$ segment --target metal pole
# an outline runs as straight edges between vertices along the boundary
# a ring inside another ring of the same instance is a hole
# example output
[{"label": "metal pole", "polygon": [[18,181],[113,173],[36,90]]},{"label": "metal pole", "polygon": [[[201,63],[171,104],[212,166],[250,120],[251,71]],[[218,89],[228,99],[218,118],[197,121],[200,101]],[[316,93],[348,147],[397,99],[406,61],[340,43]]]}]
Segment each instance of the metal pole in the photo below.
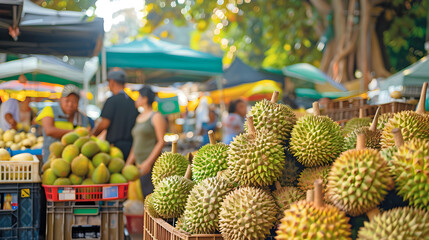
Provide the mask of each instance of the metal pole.
[{"label": "metal pole", "polygon": [[102,55],[101,64],[102,75],[101,73],[102,79],[102,81],[103,83],[107,81],[107,65],[106,50],[104,46],[103,47],[101,51]]},{"label": "metal pole", "polygon": [[98,102],[99,96],[99,91],[98,89],[100,84],[101,78],[100,68],[98,68],[96,74],[96,81],[95,90],[94,94],[95,92],[94,98],[95,96],[95,102],[97,106],[100,103]]}]

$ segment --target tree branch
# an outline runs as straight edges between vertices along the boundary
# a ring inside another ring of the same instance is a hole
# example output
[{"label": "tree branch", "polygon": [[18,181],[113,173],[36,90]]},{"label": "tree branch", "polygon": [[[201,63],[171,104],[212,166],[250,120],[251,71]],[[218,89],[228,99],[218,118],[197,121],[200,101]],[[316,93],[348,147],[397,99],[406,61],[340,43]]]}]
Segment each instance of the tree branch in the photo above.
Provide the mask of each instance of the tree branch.
[{"label": "tree branch", "polygon": [[332,9],[330,5],[324,0],[310,0],[310,1],[317,10],[321,15],[326,16],[330,13]]}]

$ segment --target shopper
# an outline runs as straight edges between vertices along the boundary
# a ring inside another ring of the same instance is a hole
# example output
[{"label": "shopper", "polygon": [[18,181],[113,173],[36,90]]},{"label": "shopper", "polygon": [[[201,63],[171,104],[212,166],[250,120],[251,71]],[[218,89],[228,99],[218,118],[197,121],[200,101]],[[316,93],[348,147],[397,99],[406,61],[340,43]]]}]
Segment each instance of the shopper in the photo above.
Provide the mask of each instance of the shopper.
[{"label": "shopper", "polygon": [[59,141],[63,135],[72,131],[77,127],[89,127],[88,117],[78,111],[78,107],[80,96],[80,89],[73,85],[65,85],[59,103],[55,103],[51,106],[45,106],[36,118],[36,122],[42,126],[44,139],[43,148],[43,161],[46,162],[50,154],[49,147],[54,141]]},{"label": "shopper", "polygon": [[110,91],[113,93],[113,96],[107,99],[103,107],[101,114],[101,120],[96,126],[93,132],[94,135],[98,136],[102,131],[107,130],[106,139],[108,141],[122,151],[124,155],[124,159],[127,159],[132,145],[133,139],[131,133],[131,131],[135,123],[138,112],[134,105],[134,102],[124,91],[126,80],[126,73],[121,69],[115,68],[109,72],[107,77],[109,84]]},{"label": "shopper", "polygon": [[224,128],[223,141],[224,143],[229,144],[232,140],[233,142],[233,138],[244,131],[244,124],[245,118],[247,111],[247,104],[244,100],[240,99],[239,100],[233,101],[230,104],[228,112],[228,116],[223,122],[223,130]]},{"label": "shopper", "polygon": [[9,98],[6,102],[2,103],[1,107],[0,108],[0,128],[5,131],[10,129],[14,129],[17,130],[17,128],[19,120],[19,102],[18,100],[13,98]]},{"label": "shopper", "polygon": [[159,112],[154,112],[152,106],[155,99],[155,94],[149,86],[145,86],[139,90],[139,96],[135,104],[136,109],[142,106],[143,110],[138,116],[134,127],[132,131],[133,139],[133,146],[126,162],[126,164],[135,164],[139,167],[141,175],[140,179],[141,183],[142,191],[144,197],[153,192],[153,187],[151,177],[151,171],[154,163],[160,154],[164,145],[164,137],[167,127],[167,122]]},{"label": "shopper", "polygon": [[202,128],[200,134],[201,135],[203,136],[203,140],[201,144],[201,146],[203,146],[209,143],[210,143],[209,137],[208,135],[208,131],[212,130],[214,134],[216,132],[217,126],[217,118],[216,113],[214,110],[210,110],[208,114],[209,116],[209,121],[204,123],[202,123]]}]

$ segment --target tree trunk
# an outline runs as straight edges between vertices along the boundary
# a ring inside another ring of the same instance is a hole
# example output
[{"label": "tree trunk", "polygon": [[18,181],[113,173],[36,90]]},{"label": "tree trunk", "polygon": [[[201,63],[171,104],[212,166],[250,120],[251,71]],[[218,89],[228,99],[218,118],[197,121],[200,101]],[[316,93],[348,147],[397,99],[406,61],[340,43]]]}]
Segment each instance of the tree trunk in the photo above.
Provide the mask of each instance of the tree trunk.
[{"label": "tree trunk", "polygon": [[361,63],[360,63],[363,80],[363,90],[366,91],[368,90],[368,85],[370,81],[369,62],[368,49],[369,51],[369,40],[368,42],[369,31],[370,15],[371,11],[370,7],[369,0],[360,0],[361,5],[360,10],[361,21],[360,24],[360,42],[359,46],[361,55],[360,59]]}]

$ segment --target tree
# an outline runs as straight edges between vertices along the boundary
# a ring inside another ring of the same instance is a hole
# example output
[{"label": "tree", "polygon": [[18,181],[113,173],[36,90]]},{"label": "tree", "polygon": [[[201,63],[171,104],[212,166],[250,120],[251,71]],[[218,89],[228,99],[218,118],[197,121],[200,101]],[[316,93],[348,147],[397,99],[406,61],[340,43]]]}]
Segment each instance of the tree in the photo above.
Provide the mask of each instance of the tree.
[{"label": "tree", "polygon": [[43,7],[58,10],[80,11],[86,10],[90,8],[95,8],[95,4],[96,0],[31,0],[35,3]]},{"label": "tree", "polygon": [[[349,81],[362,76],[365,80],[365,88],[372,77],[385,77],[390,75],[390,70],[398,69],[397,65],[405,59],[409,63],[423,56],[424,52],[421,42],[426,33],[425,22],[428,4],[425,0],[309,0],[305,1],[295,0],[219,0],[215,1],[191,0],[147,0],[146,5],[143,32],[148,33],[163,23],[166,18],[172,19],[179,24],[188,21],[195,23],[197,31],[202,32],[209,31],[213,32],[213,41],[219,44],[225,52],[226,58],[231,60],[234,54],[254,66],[273,67],[278,68],[295,63],[306,62],[319,67],[339,82]],[[391,61],[389,55],[405,54],[400,56],[401,61]]]}]

